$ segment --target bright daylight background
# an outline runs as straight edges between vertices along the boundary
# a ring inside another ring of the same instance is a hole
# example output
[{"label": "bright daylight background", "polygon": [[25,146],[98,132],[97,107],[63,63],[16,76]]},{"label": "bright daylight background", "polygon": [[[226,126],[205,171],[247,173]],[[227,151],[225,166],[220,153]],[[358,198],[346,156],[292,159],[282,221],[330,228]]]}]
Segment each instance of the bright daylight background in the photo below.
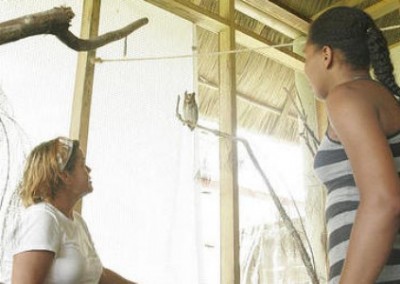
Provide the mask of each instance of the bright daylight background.
[{"label": "bright daylight background", "polygon": [[[94,193],[84,198],[82,213],[87,222],[98,251],[104,265],[133,280],[148,284],[169,283],[190,283],[219,284],[219,248],[218,139],[209,134],[189,131],[175,117],[176,95],[193,90],[193,59],[138,61],[96,64],[87,159],[91,171]],[[1,98],[2,105],[21,126],[26,136],[24,141],[29,149],[41,142],[62,135],[68,137],[76,67],[77,53],[69,49],[52,36],[38,36],[0,46],[0,85],[6,97]],[[192,53],[193,37],[192,24],[139,0],[102,0],[100,34],[119,28],[138,18],[149,17],[150,23],[128,37],[127,56],[137,58],[188,54]],[[240,135],[249,139],[260,162],[270,177],[280,196],[290,205],[291,197],[298,201],[300,214],[304,214],[304,195],[302,175],[302,153],[299,146],[286,144],[266,137],[239,131]],[[243,147],[239,146],[240,211],[241,233],[263,224],[276,222],[279,216],[266,192],[266,188],[248,157]],[[57,0],[39,1],[19,0],[1,2],[0,21],[65,5],[71,7],[76,14],[70,30],[79,35],[82,1],[63,1]],[[99,49],[96,55],[103,58],[121,58],[123,54],[123,40]],[[16,155],[12,161],[13,172],[9,186],[14,188],[18,181],[22,158]],[[211,123],[202,121],[206,126],[217,127]],[[16,142],[19,138],[12,136],[12,141]]]}]

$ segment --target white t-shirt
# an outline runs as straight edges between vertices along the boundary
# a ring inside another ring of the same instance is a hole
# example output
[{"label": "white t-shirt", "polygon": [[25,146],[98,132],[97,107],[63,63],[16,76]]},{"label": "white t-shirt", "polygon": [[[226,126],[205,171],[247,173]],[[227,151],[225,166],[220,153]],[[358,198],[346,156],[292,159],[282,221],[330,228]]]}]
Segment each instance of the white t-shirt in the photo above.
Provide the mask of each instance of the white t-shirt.
[{"label": "white t-shirt", "polygon": [[12,259],[13,255],[23,252],[33,250],[43,250],[55,252],[54,261],[46,280],[45,284],[93,284],[98,283],[103,269],[99,258],[96,252],[88,230],[86,224],[78,212],[74,212],[73,220],[68,218],[56,208],[50,204],[43,202],[31,206],[24,210],[21,220],[17,230],[16,239],[13,250],[5,264],[9,266],[6,275],[5,283],[11,283]]}]

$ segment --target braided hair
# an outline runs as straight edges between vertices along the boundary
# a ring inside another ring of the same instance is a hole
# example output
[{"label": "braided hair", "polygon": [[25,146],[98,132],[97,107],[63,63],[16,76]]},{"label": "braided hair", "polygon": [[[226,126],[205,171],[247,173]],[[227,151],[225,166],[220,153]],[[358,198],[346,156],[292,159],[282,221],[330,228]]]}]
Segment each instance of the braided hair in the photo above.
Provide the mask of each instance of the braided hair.
[{"label": "braided hair", "polygon": [[396,82],[393,72],[393,65],[391,61],[388,46],[386,39],[381,31],[376,25],[371,17],[363,11],[359,9],[350,7],[336,7],[326,11],[315,20],[310,27],[309,36],[309,41],[314,44],[322,48],[325,44],[333,49],[337,49],[344,53],[345,60],[356,69],[368,69],[372,67],[375,77],[396,96],[400,99],[400,88]]}]

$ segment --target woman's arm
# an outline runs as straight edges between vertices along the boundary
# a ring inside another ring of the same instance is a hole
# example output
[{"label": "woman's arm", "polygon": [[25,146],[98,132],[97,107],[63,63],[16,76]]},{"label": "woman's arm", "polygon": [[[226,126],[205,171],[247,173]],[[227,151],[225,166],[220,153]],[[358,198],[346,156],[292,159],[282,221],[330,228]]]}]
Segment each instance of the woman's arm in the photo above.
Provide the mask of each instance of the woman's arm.
[{"label": "woman's arm", "polygon": [[19,253],[15,255],[13,259],[12,278],[12,284],[41,284],[45,283],[45,280],[53,262],[54,256],[54,252],[48,251],[34,250],[36,251],[28,251]]},{"label": "woman's arm", "polygon": [[400,207],[400,181],[386,137],[380,123],[377,111],[372,103],[367,100],[363,94],[356,93],[352,90],[343,89],[335,93],[330,94],[326,102],[329,118],[333,128],[344,146],[352,167],[356,183],[360,192],[360,202],[350,239],[349,245],[340,283],[344,284],[363,283],[375,283],[390,253],[400,225],[399,219]]},{"label": "woman's arm", "polygon": [[135,282],[133,282],[126,279],[114,272],[106,268],[103,268],[103,272],[101,276],[99,284],[138,284]]}]

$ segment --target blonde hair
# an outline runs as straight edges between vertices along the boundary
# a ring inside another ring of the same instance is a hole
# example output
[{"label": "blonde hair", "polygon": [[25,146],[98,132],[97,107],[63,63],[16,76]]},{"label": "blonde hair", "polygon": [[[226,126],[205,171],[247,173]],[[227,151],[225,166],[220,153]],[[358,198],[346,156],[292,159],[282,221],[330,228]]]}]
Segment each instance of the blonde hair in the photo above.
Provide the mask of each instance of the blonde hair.
[{"label": "blonde hair", "polygon": [[[21,200],[24,206],[27,207],[33,204],[53,199],[63,183],[60,177],[63,171],[72,171],[74,166],[76,154],[79,147],[79,143],[77,140],[73,140],[71,145],[72,149],[68,149],[62,141],[69,138],[59,137],[58,138],[42,143],[35,147],[27,158],[21,182],[19,187]],[[60,170],[60,158],[64,159],[65,165]],[[68,151],[72,151],[72,153],[68,153]]]}]

